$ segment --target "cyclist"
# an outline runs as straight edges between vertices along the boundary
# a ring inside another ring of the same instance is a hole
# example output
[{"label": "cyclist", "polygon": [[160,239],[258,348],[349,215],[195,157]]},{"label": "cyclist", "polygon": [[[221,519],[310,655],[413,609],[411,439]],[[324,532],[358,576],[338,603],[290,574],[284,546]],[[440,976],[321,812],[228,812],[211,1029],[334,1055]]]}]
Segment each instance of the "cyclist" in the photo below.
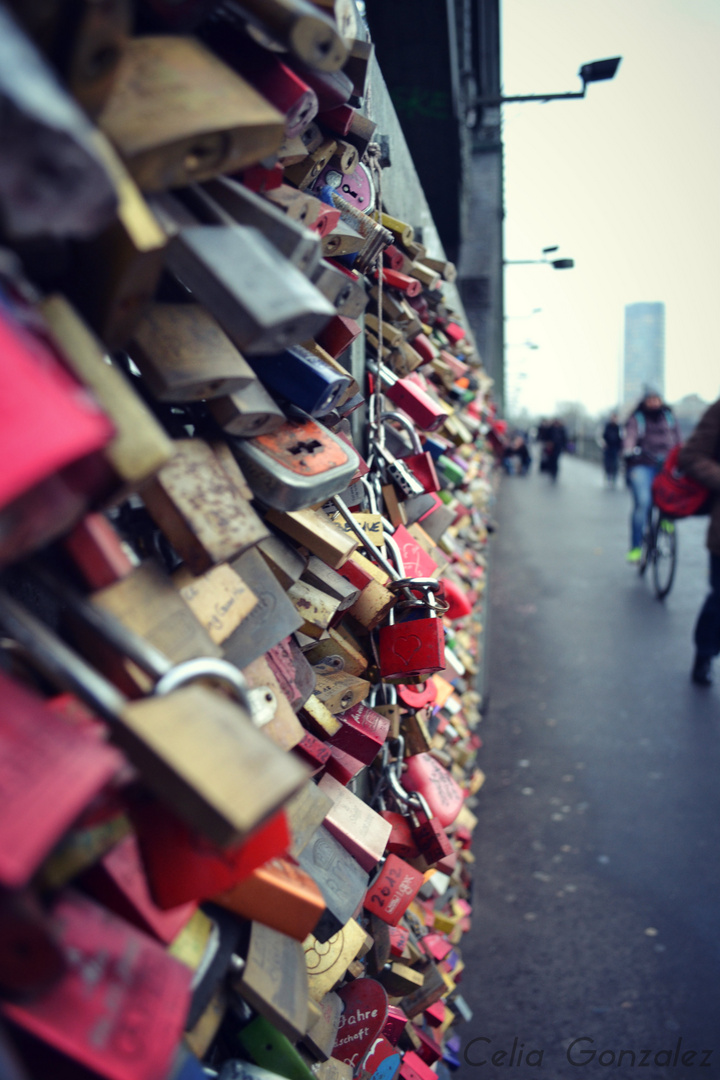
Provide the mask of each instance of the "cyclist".
[{"label": "cyclist", "polygon": [[691,675],[693,682],[701,686],[712,685],[711,668],[713,658],[720,653],[720,406],[719,399],[705,411],[694,431],[681,451],[678,464],[687,475],[704,485],[713,493],[710,514],[710,524],[707,536],[707,544],[710,554],[710,591],[699,614],[695,627],[694,638],[696,653]]},{"label": "cyclist", "polygon": [[627,420],[623,444],[623,450],[627,473],[627,483],[634,499],[630,522],[631,529],[630,548],[626,556],[628,563],[637,563],[641,559],[643,534],[647,523],[652,503],[652,482],[668,452],[681,441],[677,423],[671,407],[664,403],[660,394],[652,388],[646,388],[643,397]]}]

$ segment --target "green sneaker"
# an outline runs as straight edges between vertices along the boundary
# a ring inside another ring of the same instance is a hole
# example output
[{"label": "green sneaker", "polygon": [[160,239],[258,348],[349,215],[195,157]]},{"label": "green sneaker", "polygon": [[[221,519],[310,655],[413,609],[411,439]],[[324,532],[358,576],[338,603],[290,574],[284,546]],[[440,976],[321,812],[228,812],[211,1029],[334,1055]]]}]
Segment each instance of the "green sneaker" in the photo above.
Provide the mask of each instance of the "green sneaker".
[{"label": "green sneaker", "polygon": [[640,561],[642,554],[642,550],[640,547],[636,547],[629,550],[626,555],[626,561],[630,563],[637,563]]},{"label": "green sneaker", "polygon": [[661,530],[669,534],[674,533],[675,529],[675,522],[671,520],[667,519],[662,519],[661,524]]}]

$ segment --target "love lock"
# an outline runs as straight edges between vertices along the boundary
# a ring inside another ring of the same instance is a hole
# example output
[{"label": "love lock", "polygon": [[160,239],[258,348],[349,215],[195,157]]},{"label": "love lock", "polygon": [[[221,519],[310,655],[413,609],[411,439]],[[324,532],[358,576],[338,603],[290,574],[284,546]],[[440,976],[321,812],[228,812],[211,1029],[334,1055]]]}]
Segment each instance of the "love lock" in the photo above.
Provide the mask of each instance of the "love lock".
[{"label": "love lock", "polygon": [[[391,582],[388,587],[393,591],[409,589],[415,594],[420,592],[423,596],[414,600],[399,601],[391,611],[389,624],[380,630],[378,645],[381,678],[403,681],[409,677],[425,678],[444,669],[444,627],[437,608],[435,595],[439,589],[439,583],[433,578],[424,579],[418,578]],[[399,609],[406,618],[401,622],[395,622],[395,612]]]}]

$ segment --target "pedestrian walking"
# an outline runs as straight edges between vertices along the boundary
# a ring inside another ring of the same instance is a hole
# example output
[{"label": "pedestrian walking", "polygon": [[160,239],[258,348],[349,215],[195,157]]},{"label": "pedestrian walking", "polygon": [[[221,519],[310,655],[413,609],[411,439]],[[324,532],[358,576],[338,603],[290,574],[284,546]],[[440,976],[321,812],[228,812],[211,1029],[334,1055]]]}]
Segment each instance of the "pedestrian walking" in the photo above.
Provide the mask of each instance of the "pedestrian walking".
[{"label": "pedestrian walking", "polygon": [[615,487],[619,469],[619,459],[623,441],[617,413],[612,412],[604,427],[602,435],[603,463],[606,480],[609,487]]}]

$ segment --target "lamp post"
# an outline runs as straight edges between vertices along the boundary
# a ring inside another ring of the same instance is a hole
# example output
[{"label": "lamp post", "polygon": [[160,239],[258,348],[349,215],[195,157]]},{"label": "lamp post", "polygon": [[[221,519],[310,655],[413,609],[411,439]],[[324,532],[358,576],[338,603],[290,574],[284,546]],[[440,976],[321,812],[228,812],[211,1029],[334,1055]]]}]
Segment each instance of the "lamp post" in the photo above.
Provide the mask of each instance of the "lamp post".
[{"label": "lamp post", "polygon": [[[584,99],[588,84],[593,82],[606,81],[614,78],[621,61],[621,56],[586,63],[580,66],[578,74],[581,81],[580,91],[555,94],[501,95],[480,98],[477,103],[478,107],[490,107],[517,102],[545,102],[553,100]],[[513,262],[504,260],[502,254],[504,239],[501,233],[500,246],[500,265],[496,264],[501,312],[504,306],[505,292],[502,271],[502,267]],[[498,352],[504,366],[504,339],[505,319],[500,320],[500,335]],[[556,260],[549,261],[553,269],[571,269],[574,264],[571,260]],[[504,403],[504,370],[497,381],[498,397],[501,409]],[[500,185],[500,217],[504,219],[505,211],[503,189]]]},{"label": "lamp post", "polygon": [[579,70],[578,75],[582,82],[582,87],[580,91],[560,93],[502,96],[482,98],[476,103],[481,106],[494,106],[508,103],[519,102],[581,99],[585,97],[587,85],[594,82],[611,80],[615,75],[621,61],[622,57],[614,57],[587,63],[582,65]]}]

